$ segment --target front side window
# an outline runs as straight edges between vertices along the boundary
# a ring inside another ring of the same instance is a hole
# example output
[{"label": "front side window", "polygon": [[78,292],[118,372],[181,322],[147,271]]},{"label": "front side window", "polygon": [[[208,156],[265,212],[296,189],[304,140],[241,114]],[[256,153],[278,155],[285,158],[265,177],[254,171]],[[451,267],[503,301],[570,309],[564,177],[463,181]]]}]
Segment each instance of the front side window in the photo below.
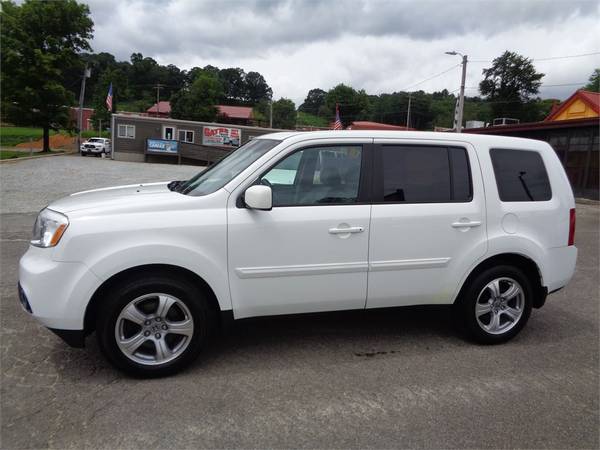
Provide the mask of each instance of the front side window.
[{"label": "front side window", "polygon": [[122,124],[118,125],[118,137],[123,138],[135,138],[135,126],[133,125],[129,125]]},{"label": "front side window", "polygon": [[200,196],[210,194],[216,191],[224,186],[238,175],[245,169],[281,142],[281,141],[270,139],[253,139],[229,154],[227,156],[194,177],[180,184],[176,190],[181,193],[194,196]]},{"label": "front side window", "polygon": [[260,178],[257,182],[271,187],[273,194],[273,206],[301,206],[331,204],[345,204],[356,203],[358,199],[362,156],[362,146],[358,145],[317,147],[304,149],[291,154],[278,163]]},{"label": "front side window", "polygon": [[551,199],[552,193],[547,173],[541,156],[538,152],[508,149],[491,149],[490,153],[500,200],[506,202],[537,201],[546,201]]},{"label": "front side window", "polygon": [[472,188],[467,154],[465,149],[460,147],[420,146],[405,145],[399,146],[386,146],[381,147],[381,161],[383,180],[383,202],[390,203],[424,203],[469,202],[472,197]]}]

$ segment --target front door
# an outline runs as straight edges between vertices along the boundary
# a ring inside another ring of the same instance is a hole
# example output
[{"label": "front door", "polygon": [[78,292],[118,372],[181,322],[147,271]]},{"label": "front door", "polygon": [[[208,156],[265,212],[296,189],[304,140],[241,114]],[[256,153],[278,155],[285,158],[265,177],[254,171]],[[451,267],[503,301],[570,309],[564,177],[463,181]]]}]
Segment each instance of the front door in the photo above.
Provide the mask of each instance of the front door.
[{"label": "front door", "polygon": [[487,251],[484,191],[476,153],[470,145],[412,143],[376,140],[372,219],[369,254],[370,253],[367,308],[423,304],[439,304],[450,303],[466,270]]},{"label": "front door", "polygon": [[233,309],[236,318],[253,316],[364,308],[367,290],[368,246],[370,206],[366,200],[367,189],[365,161],[368,145],[350,144],[305,147],[290,151],[251,182],[265,184],[273,189],[273,208],[269,211],[250,210],[239,203],[240,192],[234,192],[230,198],[228,208],[228,266]]},{"label": "front door", "polygon": [[175,132],[175,128],[171,126],[163,126],[163,139],[168,140],[174,140]]}]

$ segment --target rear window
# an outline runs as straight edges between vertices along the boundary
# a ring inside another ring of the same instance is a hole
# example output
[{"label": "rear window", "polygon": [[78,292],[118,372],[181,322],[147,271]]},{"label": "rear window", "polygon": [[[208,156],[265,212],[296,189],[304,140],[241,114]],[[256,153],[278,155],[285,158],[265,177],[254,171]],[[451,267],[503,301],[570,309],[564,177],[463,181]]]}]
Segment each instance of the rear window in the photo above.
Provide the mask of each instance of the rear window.
[{"label": "rear window", "polygon": [[547,173],[541,156],[538,152],[508,149],[491,149],[490,154],[497,184],[500,200],[506,202],[541,201],[551,200],[552,194]]},{"label": "rear window", "polygon": [[404,145],[406,146],[382,146],[383,187],[383,201],[393,203],[403,202],[409,203],[469,202],[472,198],[471,180],[468,159],[465,149],[456,147],[420,146]]}]

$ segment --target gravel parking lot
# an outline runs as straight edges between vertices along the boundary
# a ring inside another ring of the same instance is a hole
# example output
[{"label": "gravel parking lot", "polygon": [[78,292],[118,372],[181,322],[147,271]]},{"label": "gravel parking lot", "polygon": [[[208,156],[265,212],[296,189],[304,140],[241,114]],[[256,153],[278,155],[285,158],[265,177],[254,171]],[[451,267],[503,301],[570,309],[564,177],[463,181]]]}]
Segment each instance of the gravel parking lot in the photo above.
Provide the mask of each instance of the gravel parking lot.
[{"label": "gravel parking lot", "polygon": [[196,167],[123,163],[99,159],[61,156],[0,165],[2,195],[0,274],[1,448],[195,448],[366,448],[599,448],[599,206],[580,203],[577,212],[578,269],[571,285],[550,297],[545,307],[534,311],[529,324],[517,338],[505,345],[492,347],[472,345],[455,331],[448,308],[413,308],[400,310],[329,314],[309,317],[257,319],[242,322],[203,353],[190,369],[174,377],[150,381],[127,378],[110,367],[102,358],[93,337],[85,350],[71,349],[22,311],[16,296],[18,258],[25,252],[35,213],[53,199],[74,191],[118,184],[186,178],[200,170]]}]

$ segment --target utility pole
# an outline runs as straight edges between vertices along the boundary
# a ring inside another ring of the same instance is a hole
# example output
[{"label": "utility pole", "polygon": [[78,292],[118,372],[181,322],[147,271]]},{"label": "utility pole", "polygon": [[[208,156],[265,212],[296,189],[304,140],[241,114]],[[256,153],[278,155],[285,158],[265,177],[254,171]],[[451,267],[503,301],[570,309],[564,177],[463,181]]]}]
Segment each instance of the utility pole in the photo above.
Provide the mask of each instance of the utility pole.
[{"label": "utility pole", "polygon": [[460,55],[462,58],[462,73],[460,90],[459,101],[458,113],[456,130],[457,134],[462,132],[462,124],[464,108],[464,93],[466,77],[466,71],[468,59],[468,56],[455,51],[445,52],[446,54],[451,55]]},{"label": "utility pole", "polygon": [[408,104],[408,108],[406,122],[406,128],[409,128],[410,120],[410,115],[411,101],[411,97],[412,93],[410,91],[409,93]]},{"label": "utility pole", "polygon": [[463,55],[462,60],[462,72],[460,92],[460,101],[458,121],[457,129],[456,133],[461,133],[462,129],[462,125],[464,108],[464,95],[466,75],[467,61],[467,55]]},{"label": "utility pole", "polygon": [[156,108],[156,116],[159,117],[160,108],[159,104],[160,98],[160,89],[161,89],[166,86],[165,85],[158,83],[153,87],[156,89],[157,96],[156,97],[157,100],[156,101],[157,110]]},{"label": "utility pole", "polygon": [[81,134],[83,123],[83,108],[86,82],[86,78],[89,78],[91,74],[91,71],[86,63],[83,74],[81,85],[79,101],[78,122],[78,128],[77,149],[79,153],[81,146]]},{"label": "utility pole", "polygon": [[273,128],[273,102],[272,97],[271,95],[269,106],[269,128]]},{"label": "utility pole", "polygon": [[99,137],[103,136],[102,135],[102,119],[99,119]]}]

